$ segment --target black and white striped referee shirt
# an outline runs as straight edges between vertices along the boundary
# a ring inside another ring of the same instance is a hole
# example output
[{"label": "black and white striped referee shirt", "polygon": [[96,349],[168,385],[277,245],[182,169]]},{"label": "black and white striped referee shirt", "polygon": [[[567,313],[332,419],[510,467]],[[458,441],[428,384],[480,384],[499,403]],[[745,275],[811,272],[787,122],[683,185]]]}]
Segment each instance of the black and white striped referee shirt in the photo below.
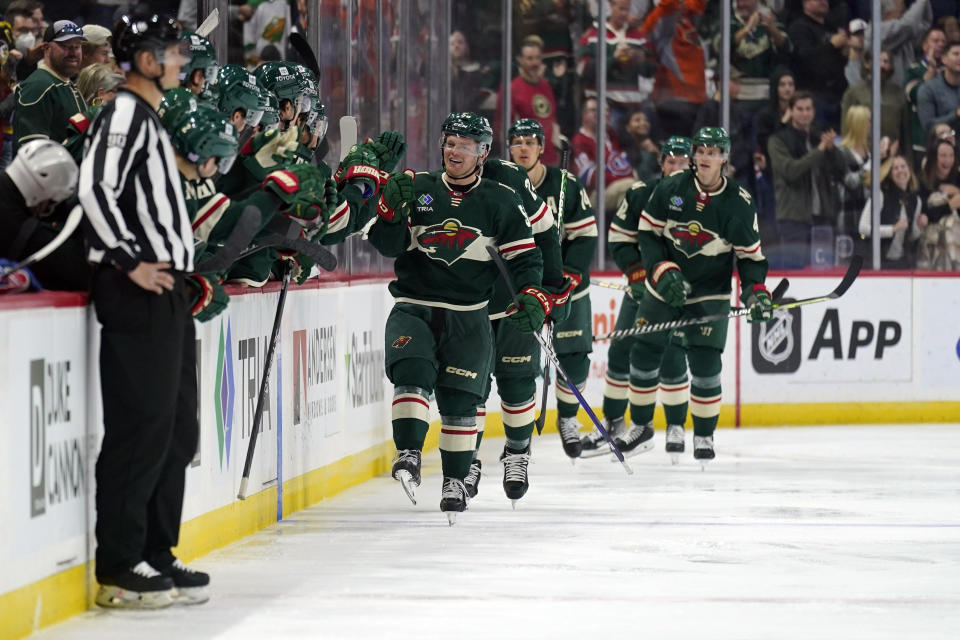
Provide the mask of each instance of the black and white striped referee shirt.
[{"label": "black and white striped referee shirt", "polygon": [[86,151],[80,167],[78,196],[85,213],[91,246],[88,258],[93,263],[112,263],[126,271],[134,270],[139,262],[170,262],[174,271],[187,272],[193,270],[193,241],[190,218],[184,199],[174,152],[168,137],[153,108],[133,92],[121,88],[114,100],[106,105],[93,123],[88,134]]}]

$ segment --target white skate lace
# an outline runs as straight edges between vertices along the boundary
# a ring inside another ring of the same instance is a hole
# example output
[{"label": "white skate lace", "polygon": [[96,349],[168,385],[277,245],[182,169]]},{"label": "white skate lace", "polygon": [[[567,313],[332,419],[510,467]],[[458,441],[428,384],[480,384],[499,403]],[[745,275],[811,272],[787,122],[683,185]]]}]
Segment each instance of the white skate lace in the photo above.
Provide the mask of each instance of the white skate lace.
[{"label": "white skate lace", "polygon": [[476,485],[481,475],[481,466],[474,461],[471,465],[468,473],[463,484],[472,486]]},{"label": "white skate lace", "polygon": [[413,468],[418,469],[420,465],[421,454],[419,450],[413,449],[406,449],[398,451],[393,461],[393,468],[408,468],[412,466]]},{"label": "white skate lace", "polygon": [[175,559],[172,566],[182,572],[194,574],[198,572],[187,566],[179,559]]},{"label": "white skate lace", "polygon": [[504,476],[504,481],[515,481],[524,482],[527,477],[527,468],[530,458],[530,453],[507,453],[503,459],[503,463],[505,471]]},{"label": "white skate lace", "polygon": [[455,478],[444,478],[441,499],[449,499],[462,500],[466,501],[466,490],[463,482]]},{"label": "white skate lace", "polygon": [[642,434],[644,433],[648,426],[652,429],[652,425],[641,425],[633,424],[622,437],[622,441],[626,444],[631,444],[636,441],[640,440]]},{"label": "white skate lace", "polygon": [[672,443],[681,443],[684,439],[684,428],[680,425],[669,425],[667,430],[666,441]]},{"label": "white skate lace", "polygon": [[145,561],[142,561],[132,568],[132,572],[143,577],[148,578],[159,577],[161,574],[153,568],[150,564]]},{"label": "white skate lace", "polygon": [[566,443],[579,441],[579,422],[574,418],[561,418],[558,424],[558,427],[562,441]]},{"label": "white skate lace", "polygon": [[694,436],[694,449],[708,449],[712,450],[714,447],[713,440],[713,436]]}]

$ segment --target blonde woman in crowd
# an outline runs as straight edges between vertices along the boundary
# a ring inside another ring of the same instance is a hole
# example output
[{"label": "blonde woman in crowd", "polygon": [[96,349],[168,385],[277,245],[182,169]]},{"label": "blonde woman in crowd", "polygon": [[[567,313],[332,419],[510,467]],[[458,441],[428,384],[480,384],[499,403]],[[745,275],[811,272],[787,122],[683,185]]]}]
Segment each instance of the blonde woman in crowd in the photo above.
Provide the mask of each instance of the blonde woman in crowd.
[{"label": "blonde woman in crowd", "polygon": [[77,86],[86,103],[92,107],[99,107],[113,99],[120,84],[124,83],[124,76],[116,70],[112,63],[100,63],[83,68],[77,79]]},{"label": "blonde woman in crowd", "polygon": [[[913,267],[914,248],[921,233],[920,227],[923,223],[918,181],[904,156],[896,155],[882,164],[880,170],[881,187],[878,205],[880,210],[879,223],[881,269],[908,269]],[[859,226],[861,238],[865,240],[871,237],[873,226],[873,219],[871,203],[868,199],[860,217]]]},{"label": "blonde woman in crowd", "polygon": [[871,116],[869,108],[857,105],[849,108],[844,117],[843,129],[844,133],[838,147],[843,158],[846,173],[839,183],[839,192],[841,203],[837,224],[837,232],[855,238],[860,215],[867,198],[870,181],[870,132]]}]

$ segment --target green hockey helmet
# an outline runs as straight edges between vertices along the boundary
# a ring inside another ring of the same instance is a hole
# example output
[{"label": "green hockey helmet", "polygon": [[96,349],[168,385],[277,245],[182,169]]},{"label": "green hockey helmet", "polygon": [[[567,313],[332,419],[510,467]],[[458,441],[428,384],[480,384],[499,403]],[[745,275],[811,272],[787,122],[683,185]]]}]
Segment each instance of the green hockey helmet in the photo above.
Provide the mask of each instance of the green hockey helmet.
[{"label": "green hockey helmet", "polygon": [[662,144],[659,160],[661,165],[667,156],[681,156],[689,158],[692,154],[692,143],[690,139],[682,136],[671,136]]},{"label": "green hockey helmet", "polygon": [[442,125],[440,145],[443,146],[448,135],[453,135],[472,139],[480,145],[480,153],[491,148],[493,137],[492,127],[486,117],[470,112],[453,112],[446,117]]},{"label": "green hockey helmet", "polygon": [[508,141],[512,142],[513,138],[525,136],[532,136],[537,138],[542,147],[545,142],[545,137],[543,128],[540,122],[535,119],[529,118],[521,118],[512,123],[508,130]]},{"label": "green hockey helmet", "polygon": [[268,62],[258,66],[254,73],[261,86],[274,95],[281,104],[285,99],[295,103],[300,95],[300,82],[295,74],[295,65],[287,62]]},{"label": "green hockey helmet", "polygon": [[261,88],[261,92],[266,101],[260,121],[260,125],[265,128],[276,124],[279,120],[279,102],[273,94]]},{"label": "green hockey helmet", "polygon": [[329,124],[324,104],[318,101],[312,108],[306,121],[306,125],[319,136],[320,141],[324,138],[327,132]]},{"label": "green hockey helmet", "polygon": [[204,70],[207,82],[212,83],[216,81],[219,68],[214,47],[208,39],[193,32],[186,31],[181,34],[181,42],[186,43],[191,55],[190,61],[182,66],[181,73],[185,74],[187,80],[196,69]]},{"label": "green hockey helmet", "polygon": [[157,109],[157,114],[166,130],[172,134],[179,123],[186,115],[197,110],[199,104],[195,95],[185,87],[178,87],[165,92]]},{"label": "green hockey helmet", "polygon": [[703,146],[719,147],[724,154],[729,153],[731,146],[731,140],[726,130],[722,127],[703,127],[698,130],[693,138],[691,145],[691,153],[696,147]]},{"label": "green hockey helmet", "polygon": [[[266,104],[266,98],[261,103],[261,91],[257,84],[254,76],[245,72],[241,75],[232,72],[224,76],[221,69],[221,75],[219,83],[219,97],[217,109],[228,117],[238,110],[243,110],[247,125],[252,127],[258,124],[263,113],[263,109]],[[225,68],[238,65],[226,65]]]},{"label": "green hockey helmet", "polygon": [[212,157],[218,158],[218,169],[221,174],[228,173],[238,152],[238,142],[235,128],[226,117],[214,109],[201,105],[197,110],[183,118],[177,126],[171,137],[172,144],[181,155],[194,164],[202,164]]}]

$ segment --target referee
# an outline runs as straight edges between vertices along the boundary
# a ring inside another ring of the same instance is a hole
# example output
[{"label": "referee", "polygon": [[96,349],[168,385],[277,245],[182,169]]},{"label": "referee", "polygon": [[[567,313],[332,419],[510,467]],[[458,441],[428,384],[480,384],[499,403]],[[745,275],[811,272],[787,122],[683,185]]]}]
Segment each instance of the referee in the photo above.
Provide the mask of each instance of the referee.
[{"label": "referee", "polygon": [[178,86],[180,68],[186,61],[179,47],[179,31],[174,21],[154,16],[123,16],[113,31],[115,57],[127,76],[114,101],[105,106],[88,133],[87,149],[80,168],[79,197],[85,212],[85,227],[91,247],[88,257],[95,267],[91,296],[101,328],[100,366],[104,436],[96,468],[96,577],[101,586],[95,601],[102,606],[128,608],[160,608],[176,600],[204,602],[208,575],[188,569],[170,551],[178,542],[185,481],[185,469],[195,452],[198,440],[194,326],[183,278],[193,267],[193,239],[173,150],[155,111],[164,89]]}]

